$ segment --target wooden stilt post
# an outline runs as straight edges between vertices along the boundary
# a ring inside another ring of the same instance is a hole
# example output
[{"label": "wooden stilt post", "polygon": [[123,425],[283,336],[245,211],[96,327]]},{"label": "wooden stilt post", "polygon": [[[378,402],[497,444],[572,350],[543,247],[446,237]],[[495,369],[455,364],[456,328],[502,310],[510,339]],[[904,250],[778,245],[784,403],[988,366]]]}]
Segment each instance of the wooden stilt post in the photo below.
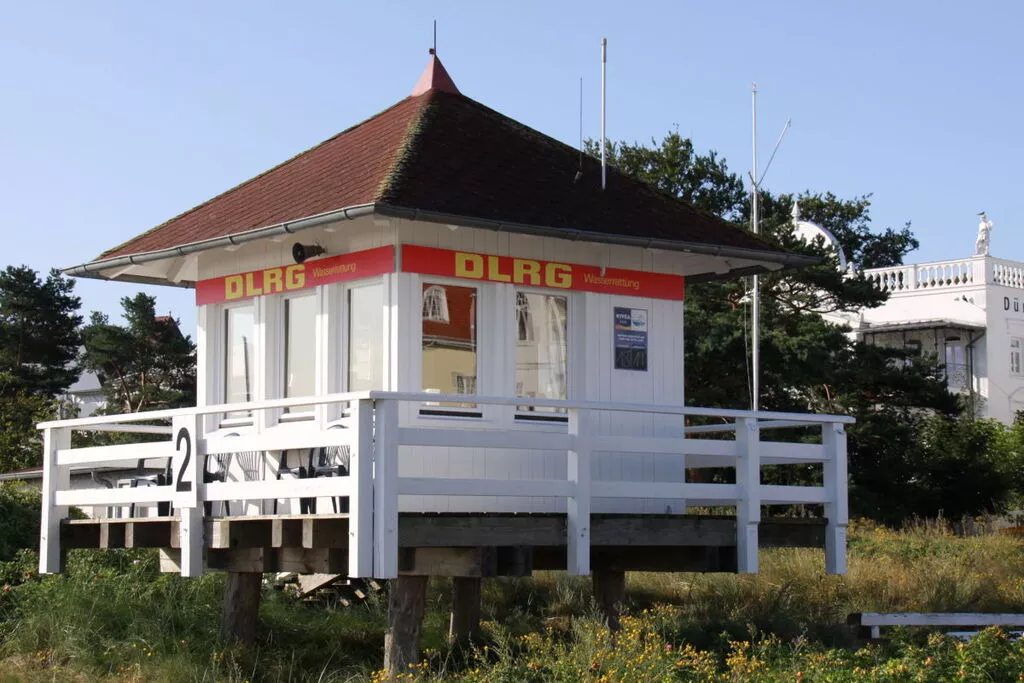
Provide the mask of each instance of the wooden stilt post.
[{"label": "wooden stilt post", "polygon": [[609,628],[613,633],[621,629],[620,618],[620,610],[625,601],[625,572],[614,570],[593,570],[592,579],[595,601]]},{"label": "wooden stilt post", "polygon": [[223,601],[221,632],[224,640],[236,640],[246,643],[254,643],[257,637],[258,617],[262,585],[262,574],[257,572],[228,572]]},{"label": "wooden stilt post", "polygon": [[479,633],[481,610],[481,595],[482,579],[478,577],[452,577],[452,600],[450,626],[448,640],[450,644],[465,644],[478,638]]},{"label": "wooden stilt post", "polygon": [[422,621],[425,609],[428,577],[421,575],[407,575],[390,580],[389,593],[388,626],[385,636],[384,667],[392,676],[406,672],[409,665],[419,662],[419,649]]}]

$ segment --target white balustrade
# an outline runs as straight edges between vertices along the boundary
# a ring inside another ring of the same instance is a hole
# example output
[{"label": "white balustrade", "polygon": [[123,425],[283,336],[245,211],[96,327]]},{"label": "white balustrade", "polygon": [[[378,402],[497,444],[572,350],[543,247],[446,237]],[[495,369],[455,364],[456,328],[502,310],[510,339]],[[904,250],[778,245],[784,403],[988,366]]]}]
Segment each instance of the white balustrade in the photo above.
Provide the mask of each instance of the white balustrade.
[{"label": "white balustrade", "polygon": [[[737,511],[738,570],[756,573],[761,506],[768,504],[824,504],[826,512],[826,566],[831,573],[845,572],[845,536],[848,517],[845,425],[854,420],[840,416],[517,398],[472,397],[477,405],[503,406],[511,413],[519,406],[563,409],[568,423],[559,431],[549,423],[534,425],[506,422],[453,422],[446,419],[401,421],[402,404],[422,405],[425,401],[459,403],[465,396],[387,392],[360,392],[48,422],[39,426],[44,432],[44,466],[40,572],[60,572],[60,524],[70,506],[98,506],[171,504],[180,524],[183,575],[202,573],[204,506],[215,501],[256,501],[318,497],[349,497],[349,576],[391,578],[398,575],[398,526],[401,495],[564,498],[567,512],[567,567],[572,574],[589,574],[591,499],[687,501],[688,506],[734,506]],[[565,476],[551,479],[473,478],[442,476],[400,476],[398,448],[411,446],[563,452],[566,459]],[[282,449],[331,447],[346,446],[350,449],[349,476],[319,478],[245,481],[203,481],[207,455],[257,451],[266,462]],[[612,481],[595,477],[592,461],[595,453],[665,454],[683,457],[686,469],[736,468],[735,485],[677,481]],[[134,467],[140,457],[165,459],[171,463],[171,482],[135,488],[71,489],[71,470],[92,470],[98,467]],[[678,431],[661,437],[621,428],[602,434],[597,416],[604,413],[678,417]],[[823,463],[823,483],[819,486],[776,486],[760,484],[762,465],[801,465]],[[117,431],[166,434],[172,440],[103,447],[71,448],[71,431],[110,431],[112,425]],[[265,429],[256,413],[301,405],[319,405],[315,420]],[[207,430],[213,415],[252,410],[254,420],[248,432],[230,436]],[[806,427],[821,428],[821,444],[779,442],[764,438],[763,432]],[[723,424],[683,428],[687,417],[719,419]],[[347,405],[346,429],[331,429],[330,415],[340,416]],[[144,423],[169,420],[173,429]]]},{"label": "white balustrade", "polygon": [[991,279],[994,284],[1012,288],[1024,289],[1024,267],[1018,262],[1005,261],[996,259],[992,259]]},{"label": "white balustrade", "polygon": [[868,269],[864,271],[864,276],[881,290],[892,293],[943,288],[952,288],[984,283],[983,261],[980,257],[958,260]]}]

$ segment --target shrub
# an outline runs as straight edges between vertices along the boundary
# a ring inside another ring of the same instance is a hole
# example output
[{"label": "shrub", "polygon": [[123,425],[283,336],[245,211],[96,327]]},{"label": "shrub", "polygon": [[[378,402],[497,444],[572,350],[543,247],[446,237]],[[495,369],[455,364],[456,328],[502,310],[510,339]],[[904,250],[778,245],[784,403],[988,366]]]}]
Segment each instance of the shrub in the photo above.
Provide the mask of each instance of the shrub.
[{"label": "shrub", "polygon": [[12,482],[0,483],[0,563],[12,560],[18,550],[38,547],[40,530],[41,506],[41,499],[39,491],[23,484]]}]

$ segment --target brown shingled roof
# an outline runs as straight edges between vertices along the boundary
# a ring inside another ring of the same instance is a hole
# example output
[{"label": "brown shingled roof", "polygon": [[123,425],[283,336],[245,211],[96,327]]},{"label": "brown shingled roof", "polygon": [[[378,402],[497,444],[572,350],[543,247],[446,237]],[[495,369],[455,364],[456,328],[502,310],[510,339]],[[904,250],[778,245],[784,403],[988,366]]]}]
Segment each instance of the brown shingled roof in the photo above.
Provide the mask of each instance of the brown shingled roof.
[{"label": "brown shingled roof", "polygon": [[[452,88],[431,87],[424,94],[407,97],[388,109],[244,183],[99,256],[99,260],[168,249],[292,221],[348,207],[375,204],[384,209],[411,209],[464,218],[599,234],[723,246],[782,253],[748,233],[610,168],[606,190],[600,189],[600,162],[588,156],[584,159],[582,180],[573,181],[580,164],[579,151],[498,113],[459,93]],[[437,61],[438,73],[447,74]]]}]

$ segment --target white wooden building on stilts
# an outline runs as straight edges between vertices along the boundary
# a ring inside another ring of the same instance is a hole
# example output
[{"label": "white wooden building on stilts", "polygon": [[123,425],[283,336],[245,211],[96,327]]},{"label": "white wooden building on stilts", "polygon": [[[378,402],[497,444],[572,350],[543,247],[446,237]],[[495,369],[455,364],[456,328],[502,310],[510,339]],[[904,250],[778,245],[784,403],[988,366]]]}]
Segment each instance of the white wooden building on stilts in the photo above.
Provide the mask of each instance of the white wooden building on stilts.
[{"label": "white wooden building on stilts", "polygon": [[[823,545],[829,572],[845,572],[846,474],[845,417],[684,407],[684,284],[806,265],[808,258],[779,250],[691,206],[610,169],[602,190],[600,163],[461,94],[435,55],[411,95],[372,118],[68,272],[78,276],[196,288],[199,404],[189,409],[46,422],[41,571],[58,572],[68,547],[161,547],[166,568],[190,577],[212,570],[229,571],[234,592],[257,591],[256,572],[289,571],[394,580],[388,664],[398,668],[415,655],[427,575],[456,577],[456,637],[476,629],[481,577],[554,569],[595,576],[595,586],[612,622],[628,570],[757,572],[759,546]],[[68,485],[73,471],[125,469],[142,459],[150,476],[121,486],[77,489]],[[761,466],[820,464],[821,486],[762,485]],[[72,449],[71,433],[107,430],[140,433],[145,443]],[[823,519],[761,519],[762,505],[822,504]],[[819,430],[818,443],[785,443],[772,440],[788,427]],[[702,483],[695,470],[733,467],[736,483]],[[228,633],[254,621],[252,598],[229,616]],[[689,514],[709,505],[736,509],[727,518]],[[92,519],[68,521],[70,506],[92,509]],[[131,506],[135,516],[107,514]]]}]

